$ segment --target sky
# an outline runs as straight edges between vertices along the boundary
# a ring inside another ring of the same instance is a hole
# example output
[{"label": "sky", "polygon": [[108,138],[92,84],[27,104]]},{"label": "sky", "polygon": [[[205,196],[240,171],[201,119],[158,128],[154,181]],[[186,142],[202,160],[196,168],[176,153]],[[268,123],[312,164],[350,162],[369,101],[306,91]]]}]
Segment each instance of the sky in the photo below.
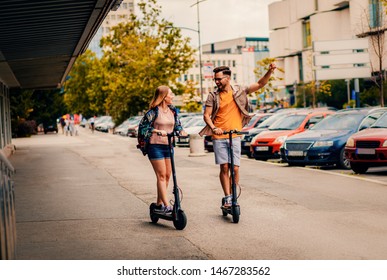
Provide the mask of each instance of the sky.
[{"label": "sky", "polygon": [[[243,37],[269,37],[268,18],[268,5],[279,0],[206,0],[199,3],[200,34],[201,40],[201,45],[205,44]],[[162,7],[162,17],[169,21],[173,22],[176,27],[183,27],[198,30],[198,21],[196,0],[157,0],[158,4]],[[198,46],[198,33],[182,29],[183,36],[189,36],[193,45]]]}]

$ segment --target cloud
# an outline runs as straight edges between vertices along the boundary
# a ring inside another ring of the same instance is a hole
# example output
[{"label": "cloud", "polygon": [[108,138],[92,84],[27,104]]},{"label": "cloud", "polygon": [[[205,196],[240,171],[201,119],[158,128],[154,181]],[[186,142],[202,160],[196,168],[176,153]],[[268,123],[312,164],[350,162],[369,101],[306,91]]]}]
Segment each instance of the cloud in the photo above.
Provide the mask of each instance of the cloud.
[{"label": "cloud", "polygon": [[[268,24],[268,5],[277,0],[207,0],[199,3],[199,11],[201,40],[202,44],[215,42],[247,36],[268,37],[269,33]],[[195,0],[158,0],[158,4],[162,7],[162,17],[174,23],[174,26],[198,29],[197,6],[190,7],[197,2]],[[183,34],[192,38],[192,43],[198,45],[198,35],[192,32],[183,29]]]}]

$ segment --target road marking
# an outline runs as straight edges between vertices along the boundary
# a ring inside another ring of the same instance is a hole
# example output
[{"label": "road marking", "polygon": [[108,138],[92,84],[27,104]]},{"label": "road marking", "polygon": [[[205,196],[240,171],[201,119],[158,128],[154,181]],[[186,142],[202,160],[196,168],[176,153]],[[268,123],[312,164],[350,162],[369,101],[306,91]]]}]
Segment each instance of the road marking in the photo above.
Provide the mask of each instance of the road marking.
[{"label": "road marking", "polygon": [[[339,176],[356,179],[378,184],[387,185],[387,182],[385,182],[378,180],[361,177],[360,176],[362,175],[352,174],[345,174],[334,172],[327,170],[322,170],[317,168],[311,167],[298,167],[294,166],[290,168],[308,169],[307,170],[315,171],[323,173],[328,173]],[[264,161],[258,161],[265,164],[267,164],[279,166],[287,166],[287,164],[285,163],[274,162]],[[254,159],[246,158],[242,158],[240,159],[248,160],[252,160],[257,161]]]}]

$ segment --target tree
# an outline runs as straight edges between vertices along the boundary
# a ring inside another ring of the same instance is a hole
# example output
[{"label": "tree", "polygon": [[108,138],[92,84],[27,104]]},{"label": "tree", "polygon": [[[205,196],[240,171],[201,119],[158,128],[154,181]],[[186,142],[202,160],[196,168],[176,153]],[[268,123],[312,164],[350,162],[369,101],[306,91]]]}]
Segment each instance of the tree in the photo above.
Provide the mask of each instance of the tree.
[{"label": "tree", "polygon": [[188,112],[200,112],[201,110],[201,98],[197,93],[195,89],[195,83],[191,81],[187,80],[185,86],[184,84],[184,89],[183,96],[184,100],[183,100],[185,104],[182,109],[183,109]]},{"label": "tree", "polygon": [[114,33],[100,40],[104,51],[102,62],[106,70],[105,84],[101,89],[106,93],[105,108],[116,121],[121,121],[147,108],[156,88],[160,85],[168,85],[173,89],[177,88],[176,79],[193,65],[194,60],[193,56],[194,50],[189,46],[190,38],[182,38],[181,29],[174,27],[172,23],[160,18],[161,9],[157,4],[157,0],[141,0],[138,5],[141,15],[132,15],[130,22],[113,27]]},{"label": "tree", "polygon": [[86,116],[91,116],[105,113],[104,104],[106,95],[103,90],[103,86],[106,82],[105,73],[106,69],[101,62],[92,51],[88,50],[85,53],[78,57],[70,72],[64,87],[65,97],[64,101],[70,110],[70,113],[81,113]]},{"label": "tree", "polygon": [[379,95],[380,105],[384,108],[384,86],[385,82],[383,60],[386,54],[385,41],[385,32],[387,23],[384,19],[385,17],[383,14],[387,12],[387,10],[382,8],[387,6],[387,0],[371,0],[369,7],[369,13],[365,10],[364,12],[365,18],[367,22],[362,24],[363,32],[357,37],[368,37],[370,40],[372,50],[377,58],[377,62],[375,66],[371,59],[371,64],[372,72],[377,74],[371,78],[379,89]]},{"label": "tree", "polygon": [[317,97],[322,94],[323,95],[331,96],[331,84],[327,81],[320,81],[312,80],[311,82],[304,84],[305,95],[311,99],[309,103],[314,108],[316,108],[319,100]]},{"label": "tree", "polygon": [[[272,92],[278,92],[279,90],[278,88],[274,86],[274,82],[283,80],[283,78],[275,75],[272,75],[269,79],[269,80],[266,86],[258,90],[255,94],[257,98],[258,101],[259,99],[259,95],[264,95],[265,97],[269,95]],[[274,58],[267,57],[259,61],[257,61],[257,66],[254,70],[255,75],[258,79],[264,76],[268,69],[271,63],[275,63],[276,59]],[[277,71],[284,73],[284,69],[277,67]]]}]

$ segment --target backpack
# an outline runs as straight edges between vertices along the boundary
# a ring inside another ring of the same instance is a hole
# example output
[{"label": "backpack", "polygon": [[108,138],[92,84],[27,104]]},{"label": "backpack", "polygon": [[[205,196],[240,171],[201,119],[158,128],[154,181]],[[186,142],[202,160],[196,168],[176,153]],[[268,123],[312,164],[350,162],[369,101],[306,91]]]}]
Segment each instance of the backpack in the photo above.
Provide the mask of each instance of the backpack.
[{"label": "backpack", "polygon": [[148,131],[149,131],[149,127],[153,126],[153,123],[157,116],[157,112],[154,110],[149,110],[142,118],[139,123],[138,127],[137,140],[138,141],[137,148],[138,149],[142,152],[144,156],[148,154],[148,147],[150,136],[151,136]]},{"label": "backpack", "polygon": [[141,120],[139,124],[138,129],[137,139],[138,143],[136,147],[142,152],[144,156],[147,155],[147,143],[145,140],[145,135],[143,131],[144,129],[144,121],[145,115]]}]

